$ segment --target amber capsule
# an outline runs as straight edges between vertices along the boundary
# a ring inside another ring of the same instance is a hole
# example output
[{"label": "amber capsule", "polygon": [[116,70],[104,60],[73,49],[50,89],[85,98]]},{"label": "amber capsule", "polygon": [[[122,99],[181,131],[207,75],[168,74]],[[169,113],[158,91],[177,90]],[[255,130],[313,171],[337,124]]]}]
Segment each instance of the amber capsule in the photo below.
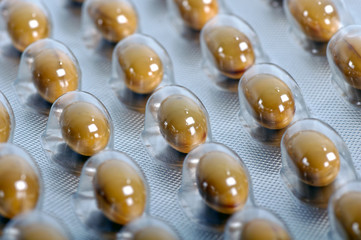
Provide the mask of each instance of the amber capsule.
[{"label": "amber capsule", "polygon": [[174,237],[174,235],[165,230],[165,229],[157,227],[147,227],[138,231],[134,234],[133,240],[175,240],[178,239]]},{"label": "amber capsule", "polygon": [[107,147],[110,136],[110,124],[107,118],[101,110],[91,103],[85,102],[74,102],[64,108],[60,118],[60,124],[62,135],[65,141],[70,148],[81,155],[91,156]]},{"label": "amber capsule", "polygon": [[243,208],[248,198],[248,178],[245,170],[238,161],[226,153],[214,151],[206,154],[200,158],[196,171],[196,180],[199,192],[206,204],[211,208],[219,212],[227,214],[231,214]]},{"label": "amber capsule", "polygon": [[48,225],[50,224],[34,223],[32,224],[28,224],[25,226],[20,228],[18,240],[68,240],[68,237],[66,236],[58,230],[55,228]]},{"label": "amber capsule", "polygon": [[141,177],[132,166],[122,161],[112,159],[104,162],[98,166],[93,181],[93,187],[98,208],[104,213],[104,215],[112,221],[121,224],[126,224],[142,215],[146,206],[147,195],[145,183]]},{"label": "amber capsule", "polygon": [[79,77],[77,68],[73,60],[67,54],[60,50],[52,49],[46,49],[41,51],[35,56],[34,61],[32,67],[32,72],[33,80],[34,84],[37,89],[40,96],[45,100],[52,103],[58,98],[65,93],[76,90],[78,87],[78,79]]},{"label": "amber capsule", "polygon": [[179,10],[180,15],[186,25],[192,29],[200,31],[206,23],[211,19],[218,14],[219,10],[218,0],[210,0],[206,1],[200,0],[174,0],[175,3]]},{"label": "amber capsule", "polygon": [[284,228],[273,222],[263,219],[255,219],[246,223],[242,229],[242,231],[240,239],[243,240],[263,240],[267,239],[272,240],[270,239],[279,240],[291,240],[291,238],[288,233]]},{"label": "amber capsule", "polygon": [[335,202],[334,207],[334,213],[338,222],[342,226],[343,230],[348,238],[348,239],[353,240],[357,240],[361,239],[361,192],[348,192],[343,195]]},{"label": "amber capsule", "polygon": [[163,65],[161,60],[157,53],[153,49],[143,44],[139,44],[135,43],[123,48],[119,48],[118,53],[118,58],[119,64],[123,71],[125,76],[125,83],[128,88],[135,93],[144,94],[150,93],[159,85],[163,78]]},{"label": "amber capsule", "polygon": [[293,119],[295,111],[295,103],[293,95],[290,89],[285,82],[275,76],[268,74],[257,74],[249,79],[245,79],[242,83],[242,89],[245,97],[250,107],[251,115],[264,127],[270,129],[281,129],[287,127]]},{"label": "amber capsule", "polygon": [[9,113],[5,107],[1,102],[0,104],[0,142],[7,142],[10,136],[12,127],[11,125],[11,121]]},{"label": "amber capsule", "polygon": [[285,139],[285,145],[289,156],[297,171],[300,180],[309,185],[319,187],[326,186],[332,183],[337,176],[340,168],[340,157],[337,148],[330,138],[319,132],[311,130],[304,130],[295,134],[288,139]]},{"label": "amber capsule", "polygon": [[0,215],[10,219],[18,215],[32,210],[36,207],[40,193],[40,182],[37,174],[28,162],[20,156],[11,154],[12,155],[5,155],[0,157]]},{"label": "amber capsule", "polygon": [[205,31],[204,36],[205,41],[208,49],[213,57],[213,60],[218,70],[224,75],[228,77],[233,79],[237,79],[241,78],[245,71],[253,65],[255,61],[255,55],[252,44],[248,37],[244,34],[235,28],[228,26],[217,26]]},{"label": "amber capsule", "polygon": [[361,90],[361,36],[357,34],[348,34],[335,41],[332,40],[329,48],[334,62],[342,75],[344,80],[345,80],[354,88]]},{"label": "amber capsule", "polygon": [[342,26],[339,14],[337,9],[335,5],[332,0],[288,0],[288,7],[290,12],[293,16],[298,25],[306,36],[309,39],[316,42],[328,42],[330,39]]},{"label": "amber capsule", "polygon": [[207,123],[207,115],[197,103],[188,97],[181,95],[172,95],[163,100],[158,111],[158,119],[161,133],[170,146],[179,152],[186,153],[190,152],[192,149],[206,141],[208,128]]},{"label": "amber capsule", "polygon": [[121,0],[110,0],[106,1],[102,0],[94,0],[89,4],[87,9],[90,17],[93,22],[95,26],[105,39],[111,42],[117,42],[130,35],[134,33],[137,29],[138,20],[136,12],[132,5],[125,1]]},{"label": "amber capsule", "polygon": [[8,13],[6,21],[7,29],[10,37],[15,48],[22,52],[29,45],[37,40],[49,37],[51,28],[49,19],[46,12],[35,4],[27,1],[15,1],[8,7]]}]

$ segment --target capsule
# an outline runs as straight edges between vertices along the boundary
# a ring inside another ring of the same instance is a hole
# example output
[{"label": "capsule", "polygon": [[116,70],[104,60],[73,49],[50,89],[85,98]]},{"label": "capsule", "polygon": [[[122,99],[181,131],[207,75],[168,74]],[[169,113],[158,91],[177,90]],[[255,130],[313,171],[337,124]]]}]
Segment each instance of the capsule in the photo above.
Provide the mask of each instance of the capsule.
[{"label": "capsule", "polygon": [[10,136],[12,127],[11,125],[11,121],[9,113],[5,107],[1,102],[0,104],[0,142],[7,142]]},{"label": "capsule", "polygon": [[242,231],[240,239],[243,240],[263,240],[268,239],[287,240],[291,240],[291,238],[287,231],[282,227],[275,223],[264,219],[255,219],[246,223],[242,229]]},{"label": "capsule", "polygon": [[128,88],[132,91],[139,94],[144,94],[151,93],[161,82],[163,78],[163,73],[164,73],[162,61],[156,52],[152,49],[144,44],[139,44],[135,43],[130,45],[123,48],[119,48],[118,53],[118,58],[119,64],[124,73],[125,77],[125,83]]},{"label": "capsule", "polygon": [[258,123],[264,127],[270,129],[281,129],[287,127],[292,122],[295,112],[295,101],[291,90],[285,82],[275,76],[268,74],[258,74],[248,79],[242,80],[242,90],[250,108],[251,113]]},{"label": "capsule", "polygon": [[49,226],[49,224],[35,223],[31,224],[28,224],[20,229],[19,236],[17,239],[22,240],[68,240],[68,237],[63,234],[53,227]]},{"label": "capsule", "polygon": [[133,240],[177,240],[172,233],[169,232],[162,228],[156,227],[147,227],[143,229],[142,229],[135,233]]},{"label": "capsule", "polygon": [[111,42],[117,42],[130,35],[134,33],[137,29],[138,20],[136,11],[131,4],[125,1],[121,0],[110,0],[106,1],[100,0],[94,0],[89,4],[87,9],[90,17],[96,28],[102,35],[105,39]]},{"label": "capsule", "polygon": [[75,91],[78,87],[78,80],[79,76],[77,68],[74,62],[67,54],[60,50],[52,49],[45,49],[35,56],[34,61],[32,67],[32,71],[33,81],[36,88],[40,96],[45,100],[52,103],[58,98],[62,95],[70,91]]},{"label": "capsule", "polygon": [[204,32],[204,37],[207,47],[211,54],[214,62],[218,70],[224,75],[229,78],[234,79],[240,79],[246,70],[252,66],[255,62],[255,55],[252,44],[248,37],[237,29],[230,26],[218,26]]},{"label": "capsule", "polygon": [[36,207],[40,193],[40,182],[37,174],[26,160],[17,155],[9,154],[9,155],[0,156],[0,216],[10,219],[18,215],[32,210]]},{"label": "capsule", "polygon": [[231,214],[243,208],[248,198],[248,178],[244,169],[238,161],[226,153],[214,151],[207,153],[200,158],[196,171],[196,181],[199,192],[206,204],[211,208],[219,212],[227,214]]},{"label": "capsule", "polygon": [[181,17],[186,25],[190,28],[194,30],[200,31],[207,22],[211,19],[218,14],[219,10],[218,0],[210,0],[206,1],[200,0],[174,0],[175,3],[179,11]]},{"label": "capsule", "polygon": [[330,42],[330,52],[336,66],[339,70],[342,75],[344,80],[350,85],[354,88],[361,90],[361,36],[357,34],[350,34],[345,35],[341,38],[337,40]]},{"label": "capsule", "polygon": [[340,168],[340,157],[337,148],[331,139],[319,132],[311,130],[304,130],[306,131],[301,131],[295,134],[285,141],[285,145],[289,156],[294,165],[300,179],[300,180],[309,185],[319,187],[326,186],[332,183],[337,176]]},{"label": "capsule", "polygon": [[206,114],[198,104],[188,97],[181,95],[172,95],[163,100],[158,111],[158,117],[160,132],[169,145],[176,150],[183,153],[187,153],[197,146],[205,142],[206,141],[208,128],[207,123],[207,118]]},{"label": "capsule", "polygon": [[18,50],[22,52],[24,51],[26,47],[37,40],[49,37],[51,29],[51,25],[46,12],[34,3],[23,1],[13,1],[10,5],[8,9],[8,13],[6,21],[7,31],[12,41],[14,47]]},{"label": "capsule", "polygon": [[361,205],[361,192],[348,192],[341,196],[335,203],[334,207],[334,211],[336,218],[343,230],[343,231],[350,240],[357,240],[361,239],[361,211],[360,213]]},{"label": "capsule", "polygon": [[145,210],[147,197],[146,186],[141,177],[132,166],[122,161],[111,159],[104,162],[97,167],[96,173],[93,179],[93,185],[97,206],[107,218],[116,223],[124,225],[141,216]]},{"label": "capsule", "polygon": [[339,14],[337,9],[335,5],[332,0],[319,0],[315,1],[305,0],[288,0],[288,6],[289,10],[292,15],[300,28],[307,38],[313,41],[318,42],[328,42],[331,38],[342,26]]},{"label": "capsule", "polygon": [[107,118],[101,110],[91,103],[85,102],[75,102],[65,107],[60,117],[60,122],[61,132],[64,140],[73,151],[85,156],[92,156],[107,147],[110,137],[110,124]]}]

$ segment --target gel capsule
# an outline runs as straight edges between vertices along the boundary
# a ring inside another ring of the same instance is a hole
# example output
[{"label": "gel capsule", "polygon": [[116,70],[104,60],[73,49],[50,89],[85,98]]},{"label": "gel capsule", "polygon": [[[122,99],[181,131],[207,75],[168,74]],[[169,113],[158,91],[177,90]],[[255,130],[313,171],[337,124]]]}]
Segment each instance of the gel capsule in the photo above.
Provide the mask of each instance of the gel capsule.
[{"label": "gel capsule", "polygon": [[105,39],[111,42],[117,42],[130,35],[134,33],[137,29],[138,20],[137,18],[137,14],[132,5],[126,1],[120,0],[95,0],[90,2],[87,8],[89,15],[95,26]]},{"label": "gel capsule", "polygon": [[12,155],[5,155],[0,157],[0,215],[10,219],[18,215],[32,210],[36,207],[40,193],[40,185],[38,176],[31,166],[24,159],[19,156],[11,154]]},{"label": "gel capsule", "polygon": [[125,83],[128,88],[132,91],[140,94],[144,94],[151,93],[161,82],[163,78],[163,65],[161,60],[157,53],[149,47],[145,45],[135,43],[130,45],[123,48],[119,48],[118,53],[118,61],[125,75]]},{"label": "gel capsule", "polygon": [[21,240],[68,240],[68,237],[63,235],[64,234],[58,231],[58,230],[54,228],[49,226],[48,224],[34,223],[33,224],[29,224],[21,228],[20,229],[19,237],[16,239]]},{"label": "gel capsule", "polygon": [[255,63],[255,54],[253,50],[252,44],[246,35],[241,32],[235,28],[228,26],[218,26],[212,28],[204,33],[204,38],[207,46],[213,57],[215,64],[220,72],[224,75],[228,77],[233,79],[237,79],[241,78],[244,72]]},{"label": "gel capsule", "polygon": [[243,240],[265,240],[267,239],[272,240],[270,239],[279,240],[291,240],[291,238],[286,230],[282,227],[277,224],[267,220],[263,219],[255,219],[248,222],[243,227],[240,239]]},{"label": "gel capsule", "polygon": [[7,31],[10,37],[15,48],[22,52],[29,45],[37,40],[49,37],[51,28],[49,19],[46,12],[34,3],[22,1],[15,1],[11,3],[8,9],[8,13],[6,21]]},{"label": "gel capsule", "polygon": [[339,14],[337,9],[335,5],[332,0],[288,0],[288,7],[290,12],[300,28],[307,38],[313,41],[318,42],[328,42],[330,39],[342,26]]},{"label": "gel capsule", "polygon": [[292,122],[295,112],[295,103],[293,95],[290,89],[285,82],[275,76],[268,74],[257,74],[249,79],[242,81],[241,87],[245,97],[250,107],[253,117],[264,127],[270,129],[281,129],[287,127]]},{"label": "gel capsule", "polygon": [[91,156],[105,148],[109,142],[110,134],[110,127],[107,117],[94,105],[87,102],[74,102],[65,107],[60,117],[60,124],[62,136],[69,147],[74,151],[82,155]]},{"label": "gel capsule", "polygon": [[176,150],[183,153],[187,153],[197,146],[205,142],[206,141],[208,128],[206,115],[200,106],[190,98],[182,95],[172,95],[163,100],[158,111],[158,120],[161,134],[169,144],[172,147]]},{"label": "gel capsule", "polygon": [[243,208],[248,198],[248,179],[245,171],[237,160],[227,154],[222,152],[215,151],[213,152],[209,152],[200,158],[196,171],[196,180],[199,192],[206,204],[211,208],[219,212],[227,214],[231,214]]},{"label": "gel capsule", "polygon": [[142,215],[146,206],[146,188],[142,179],[135,169],[128,164],[124,162],[116,160],[107,160],[98,166],[93,181],[93,187],[98,208],[104,213],[104,215],[112,221],[121,224],[126,224]]},{"label": "gel capsule", "polygon": [[172,234],[168,232],[164,229],[157,227],[147,227],[143,229],[142,229],[135,233],[133,238],[131,239],[134,240],[176,240],[176,239],[173,234]]},{"label": "gel capsule", "polygon": [[60,50],[52,49],[45,49],[35,56],[32,68],[33,81],[36,88],[41,97],[45,100],[52,103],[58,98],[62,95],[67,92],[76,90],[78,87],[78,79],[79,77],[76,65],[70,57],[65,53]]},{"label": "gel capsule", "polygon": [[173,0],[177,6],[179,10],[180,15],[186,25],[192,29],[200,31],[206,23],[213,17],[218,14],[219,10],[218,0],[210,0],[206,1],[202,0]]},{"label": "gel capsule", "polygon": [[12,127],[11,125],[11,121],[9,113],[5,107],[1,102],[0,104],[0,142],[7,142],[10,136]]},{"label": "gel capsule", "polygon": [[285,141],[285,145],[289,156],[294,164],[300,180],[309,185],[319,187],[326,186],[332,183],[337,176],[340,169],[340,157],[337,149],[333,142],[326,136],[319,132],[311,130],[304,130],[306,131],[301,131],[295,134]]}]

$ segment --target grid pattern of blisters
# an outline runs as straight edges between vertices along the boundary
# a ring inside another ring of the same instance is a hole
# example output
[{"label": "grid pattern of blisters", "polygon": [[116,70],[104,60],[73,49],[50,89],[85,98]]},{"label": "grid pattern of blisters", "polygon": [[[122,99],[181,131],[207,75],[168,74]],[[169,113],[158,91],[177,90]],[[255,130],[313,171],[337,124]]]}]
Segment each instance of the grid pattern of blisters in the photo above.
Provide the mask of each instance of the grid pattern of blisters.
[{"label": "grid pattern of blisters", "polygon": [[[268,208],[279,214],[289,226],[296,239],[326,239],[329,226],[327,212],[301,204],[288,193],[279,176],[281,163],[279,148],[267,147],[254,141],[240,124],[238,117],[238,94],[221,91],[215,87],[201,69],[202,60],[199,43],[182,38],[169,21],[165,0],[134,0],[139,13],[142,32],[153,36],[167,49],[174,64],[176,82],[192,90],[203,102],[209,112],[214,140],[226,144],[240,155],[249,169],[253,183],[253,190],[257,204]],[[223,235],[205,229],[189,220],[182,211],[177,201],[177,193],[181,180],[181,172],[154,164],[143,147],[140,137],[144,122],[144,115],[124,108],[106,84],[111,74],[111,46],[104,46],[100,51],[86,49],[81,38],[80,8],[68,5],[65,0],[60,1],[44,1],[50,10],[53,20],[54,29],[53,36],[67,45],[75,54],[79,61],[83,74],[82,89],[96,95],[107,107],[113,119],[115,128],[115,148],[128,154],[138,162],[145,173],[151,189],[150,214],[161,218],[175,227],[184,239],[221,239]],[[344,139],[350,149],[356,169],[360,171],[361,111],[349,105],[338,96],[330,81],[330,72],[326,58],[313,56],[306,52],[298,45],[297,41],[289,32],[289,26],[281,8],[272,8],[267,0],[224,0],[228,7],[251,24],[258,34],[262,45],[272,61],[290,72],[297,82],[313,115],[328,123],[337,130]],[[8,98],[14,110],[17,125],[13,141],[28,150],[36,160],[41,170],[45,184],[45,197],[42,210],[63,220],[77,239],[97,239],[94,234],[84,228],[75,215],[70,200],[77,187],[79,178],[52,167],[41,148],[40,137],[46,125],[46,118],[26,111],[22,108],[17,100],[11,85],[16,78],[20,55],[4,48],[0,53],[0,88]],[[356,14],[361,11],[361,2],[357,0],[345,0],[356,23],[361,24],[361,17]]]}]

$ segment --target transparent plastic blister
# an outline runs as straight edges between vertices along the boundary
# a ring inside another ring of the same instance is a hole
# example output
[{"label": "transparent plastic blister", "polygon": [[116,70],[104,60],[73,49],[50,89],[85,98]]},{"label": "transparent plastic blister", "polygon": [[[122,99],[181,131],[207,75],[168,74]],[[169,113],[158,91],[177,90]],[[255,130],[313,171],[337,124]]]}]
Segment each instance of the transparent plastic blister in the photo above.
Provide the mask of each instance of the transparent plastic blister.
[{"label": "transparent plastic blister", "polygon": [[202,67],[207,76],[220,88],[231,91],[236,92],[239,80],[247,69],[257,63],[266,62],[268,58],[263,51],[261,44],[255,31],[247,22],[235,15],[231,15],[219,14],[207,23],[202,30],[200,36],[200,41],[203,61],[202,62]]},{"label": "transparent plastic blister", "polygon": [[252,137],[265,144],[279,146],[283,134],[285,130],[291,123],[301,119],[309,117],[309,112],[304,100],[302,94],[298,85],[292,77],[283,69],[276,65],[268,63],[256,64],[246,71],[239,82],[238,90],[240,106],[239,116],[242,124]]},{"label": "transparent plastic blister", "polygon": [[2,143],[0,146],[0,192],[2,193],[0,196],[0,236],[2,231],[2,230],[9,221],[17,216],[33,210],[41,208],[43,197],[43,182],[38,166],[28,152],[14,144],[10,143]]},{"label": "transparent plastic blister", "polygon": [[317,1],[299,0],[285,0],[283,5],[286,16],[290,25],[291,37],[307,51],[317,55],[325,55],[326,53],[327,44],[331,38],[337,31],[343,27],[353,23],[353,20],[345,6],[343,0],[321,0]]},{"label": "transparent plastic blister", "polygon": [[48,10],[41,0],[3,0],[0,5],[1,19],[0,29],[2,38],[1,48],[2,52],[6,54],[14,50],[13,48],[17,49],[19,52],[23,52],[31,43],[41,39],[51,37],[52,25],[51,17]]},{"label": "transparent plastic blister", "polygon": [[110,45],[114,46],[118,42],[126,37],[139,31],[139,17],[136,9],[132,1],[133,0],[86,0],[82,6],[82,29],[83,37],[86,47],[93,49],[102,48]]},{"label": "transparent plastic blister", "polygon": [[223,144],[211,142],[200,145],[191,151],[184,160],[181,186],[178,192],[178,200],[188,218],[204,227],[217,231],[222,231],[228,219],[237,211],[243,211],[244,207],[254,206],[253,192],[251,179],[246,166],[238,155],[232,150]]},{"label": "transparent plastic blister", "polygon": [[347,182],[353,180],[357,177],[348,148],[345,143],[335,130],[325,123],[317,119],[310,118],[297,121],[288,128],[284,134],[281,144],[282,166],[280,173],[287,189],[299,200],[310,205],[323,208],[327,207],[328,201],[335,190]]},{"label": "transparent plastic blister", "polygon": [[181,167],[184,159],[187,153],[197,146],[205,142],[211,141],[212,137],[208,112],[200,100],[188,89],[177,85],[169,85],[161,88],[154,92],[148,100],[146,107],[145,116],[144,129],[141,135],[142,140],[150,156],[158,163],[168,167]]},{"label": "transparent plastic blister", "polygon": [[55,101],[50,110],[49,116],[45,130],[41,137],[41,142],[44,150],[51,164],[71,173],[75,174],[79,174],[86,160],[91,156],[105,149],[112,149],[114,144],[114,137],[113,122],[105,106],[93,95],[87,92],[73,91],[65,94]]},{"label": "transparent plastic blister", "polygon": [[231,217],[227,223],[225,231],[225,240],[263,240],[268,239],[289,240],[294,239],[288,228],[286,224],[280,218],[270,211],[263,208],[257,207],[250,207],[236,213]]},{"label": "transparent plastic blister", "polygon": [[174,78],[172,62],[166,50],[153,38],[147,35],[136,33],[120,41],[114,49],[112,59],[112,76],[109,82],[110,85],[119,100],[128,107],[137,111],[144,112],[145,110],[146,103],[151,94],[158,88],[165,85],[174,84]]},{"label": "transparent plastic blister", "polygon": [[330,221],[331,228],[328,234],[328,238],[333,240],[352,239],[361,239],[361,183],[358,179],[358,181],[352,181],[347,183],[337,190],[332,196],[329,202],[328,209],[328,214]]},{"label": "transparent plastic blister", "polygon": [[49,114],[52,103],[62,95],[67,92],[78,90],[81,88],[81,70],[78,62],[76,58],[69,48],[62,43],[52,39],[43,39],[37,41],[26,48],[21,57],[17,78],[14,83],[14,87],[21,104],[27,109],[34,112],[42,114]]},{"label": "transparent plastic blister", "polygon": [[327,57],[332,73],[332,82],[342,97],[347,101],[356,106],[361,106],[361,59],[360,55],[361,51],[361,27],[358,25],[351,25],[342,29],[333,36],[328,44],[327,53]]},{"label": "transparent plastic blister", "polygon": [[122,229],[120,240],[131,240],[144,239],[165,240],[176,240],[180,239],[178,235],[173,228],[164,222],[153,217],[145,216],[141,218],[131,222]]},{"label": "transparent plastic blister", "polygon": [[121,236],[120,231],[124,225],[143,216],[148,212],[149,196],[149,189],[148,184],[142,171],[136,162],[127,155],[121,152],[113,150],[107,150],[99,153],[90,158],[84,165],[80,178],[78,188],[72,199],[73,208],[78,218],[89,230],[93,231],[103,238],[112,238]]},{"label": "transparent plastic blister", "polygon": [[1,125],[0,138],[0,142],[11,142],[13,141],[14,133],[16,125],[15,118],[12,108],[8,100],[4,94],[0,91],[0,121]]},{"label": "transparent plastic blister", "polygon": [[4,230],[4,233],[2,237],[3,240],[13,240],[36,239],[45,239],[68,240],[72,239],[71,235],[64,225],[57,219],[51,216],[39,211],[32,211],[32,212],[19,216],[15,218],[10,222],[9,222]]}]

